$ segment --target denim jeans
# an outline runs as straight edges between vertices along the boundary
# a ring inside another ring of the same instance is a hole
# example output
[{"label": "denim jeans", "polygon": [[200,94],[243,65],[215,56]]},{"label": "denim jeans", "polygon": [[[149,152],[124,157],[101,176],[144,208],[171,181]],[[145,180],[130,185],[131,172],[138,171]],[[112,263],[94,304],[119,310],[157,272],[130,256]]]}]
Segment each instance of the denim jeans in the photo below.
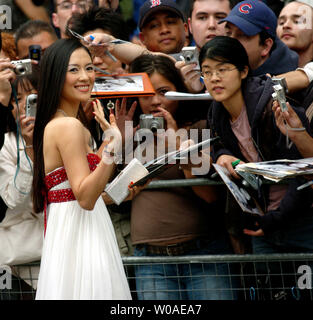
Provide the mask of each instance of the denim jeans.
[{"label": "denim jeans", "polygon": [[[236,289],[240,286],[237,282],[238,278],[232,278],[232,266],[225,263],[195,263],[172,264],[143,264],[135,267],[137,294],[139,300],[235,300],[237,297]],[[189,255],[231,254],[232,251],[225,236],[219,239],[211,240],[197,239],[197,249],[191,251],[186,254]],[[139,257],[148,256],[145,246],[136,249],[134,255]],[[152,257],[157,255],[148,255]]]},{"label": "denim jeans", "polygon": [[[280,230],[261,237],[252,237],[252,248],[254,254],[262,254],[307,253],[313,253],[313,216],[307,216],[295,221],[287,227],[283,228]],[[298,278],[296,274],[297,270],[300,265],[309,265],[313,271],[313,263],[305,261],[289,261],[279,262],[256,263],[255,267],[257,272],[260,286],[264,288],[272,287],[273,288],[281,288],[285,287],[290,288],[297,288],[297,280]],[[310,294],[308,290],[298,290],[298,295],[303,297],[304,296]],[[289,296],[296,298],[292,290],[287,289]],[[272,299],[272,297],[268,297],[268,299]]]}]

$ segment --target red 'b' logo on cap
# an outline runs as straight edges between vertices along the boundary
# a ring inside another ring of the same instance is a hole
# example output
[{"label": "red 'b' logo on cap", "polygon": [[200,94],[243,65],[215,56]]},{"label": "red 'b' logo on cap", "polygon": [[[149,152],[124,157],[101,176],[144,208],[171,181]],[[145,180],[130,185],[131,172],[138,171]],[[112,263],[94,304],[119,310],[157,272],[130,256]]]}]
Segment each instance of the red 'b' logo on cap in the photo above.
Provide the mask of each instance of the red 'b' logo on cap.
[{"label": "red 'b' logo on cap", "polygon": [[240,12],[245,14],[249,14],[249,9],[252,9],[252,5],[248,3],[240,5],[239,10]]},{"label": "red 'b' logo on cap", "polygon": [[153,7],[157,6],[161,4],[161,0],[151,0],[151,7]]}]

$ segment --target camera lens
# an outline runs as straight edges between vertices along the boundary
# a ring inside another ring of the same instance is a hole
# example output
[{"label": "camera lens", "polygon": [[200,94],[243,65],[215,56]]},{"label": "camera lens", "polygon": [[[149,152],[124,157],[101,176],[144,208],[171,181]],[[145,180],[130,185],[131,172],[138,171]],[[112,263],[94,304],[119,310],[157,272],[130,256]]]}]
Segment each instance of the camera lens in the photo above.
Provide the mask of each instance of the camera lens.
[{"label": "camera lens", "polygon": [[186,55],[185,58],[186,61],[189,62],[192,60],[192,54],[190,53]]},{"label": "camera lens", "polygon": [[155,121],[154,120],[151,124],[150,129],[153,133],[156,133],[159,126],[157,122]]},{"label": "camera lens", "polygon": [[19,75],[24,75],[26,71],[26,70],[23,65],[17,65],[16,68],[16,73]]}]

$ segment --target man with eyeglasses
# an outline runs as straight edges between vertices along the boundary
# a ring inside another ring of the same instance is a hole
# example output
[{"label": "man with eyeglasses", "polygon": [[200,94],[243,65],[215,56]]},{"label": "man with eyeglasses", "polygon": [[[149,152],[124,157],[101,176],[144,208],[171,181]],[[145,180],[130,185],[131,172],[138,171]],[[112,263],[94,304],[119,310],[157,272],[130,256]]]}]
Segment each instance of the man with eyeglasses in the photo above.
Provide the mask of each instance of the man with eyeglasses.
[{"label": "man with eyeglasses", "polygon": [[52,22],[54,26],[60,30],[60,37],[63,38],[67,38],[66,31],[67,22],[74,12],[75,13],[82,13],[86,12],[89,8],[91,8],[93,4],[93,0],[58,0],[54,0],[54,9],[56,11],[52,13]]}]

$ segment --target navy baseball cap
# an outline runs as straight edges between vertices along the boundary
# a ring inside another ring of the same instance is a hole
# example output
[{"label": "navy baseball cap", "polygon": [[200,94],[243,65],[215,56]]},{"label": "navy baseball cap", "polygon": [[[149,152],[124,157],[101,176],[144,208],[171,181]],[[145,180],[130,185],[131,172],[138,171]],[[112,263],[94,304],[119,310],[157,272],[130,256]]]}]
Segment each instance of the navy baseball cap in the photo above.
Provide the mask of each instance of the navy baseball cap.
[{"label": "navy baseball cap", "polygon": [[163,10],[166,11],[170,11],[174,13],[178,16],[184,21],[184,15],[175,1],[171,0],[146,0],[140,9],[139,16],[139,22],[138,24],[140,31],[144,25],[151,14],[155,13],[155,12]]},{"label": "navy baseball cap", "polygon": [[262,31],[266,31],[270,35],[275,38],[276,36],[277,18],[275,14],[266,4],[261,1],[255,0],[240,1],[231,11],[226,18],[222,19],[219,23],[225,22],[229,22],[233,24],[239,28],[245,34],[249,36],[254,36]]}]

